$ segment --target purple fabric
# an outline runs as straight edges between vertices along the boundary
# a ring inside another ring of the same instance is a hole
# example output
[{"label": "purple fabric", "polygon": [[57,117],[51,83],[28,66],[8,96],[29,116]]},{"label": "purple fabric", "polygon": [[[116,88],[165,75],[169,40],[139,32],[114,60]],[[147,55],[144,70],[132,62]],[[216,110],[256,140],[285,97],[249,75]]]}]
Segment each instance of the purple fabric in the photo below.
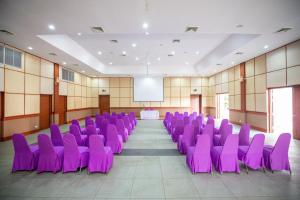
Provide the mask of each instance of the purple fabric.
[{"label": "purple fabric", "polygon": [[113,116],[111,116],[110,121],[110,123],[116,125],[117,120],[117,116],[115,115]]},{"label": "purple fabric", "polygon": [[224,146],[216,146],[212,148],[211,155],[213,163],[217,171],[218,171],[222,174],[224,172],[235,172],[240,173],[240,170],[238,160],[238,135],[234,134],[230,134],[227,138],[225,143]]},{"label": "purple fabric", "polygon": [[12,140],[14,148],[14,157],[12,167],[12,172],[26,170],[32,170],[36,169],[38,162],[39,154],[39,150],[37,145],[33,145],[29,146],[23,134],[18,134],[16,133],[12,135]]},{"label": "purple fabric", "polygon": [[94,122],[90,116],[86,116],[85,119],[85,127],[87,127],[89,125],[94,125]]},{"label": "purple fabric", "polygon": [[221,131],[220,134],[214,135],[214,145],[217,146],[223,146],[225,142],[227,137],[232,134],[232,124],[225,124],[220,131]]},{"label": "purple fabric", "polygon": [[129,114],[128,116],[134,130],[135,125],[136,127],[136,123],[135,116],[133,114]]},{"label": "purple fabric", "polygon": [[71,124],[77,125],[80,130],[81,134],[86,134],[86,128],[81,128],[79,121],[75,119],[74,118],[71,122]]},{"label": "purple fabric", "polygon": [[97,135],[97,131],[95,126],[93,125],[88,125],[86,128],[87,139],[86,140],[86,145],[89,146],[89,137],[92,135]]},{"label": "purple fabric", "polygon": [[117,131],[118,129],[118,134],[122,136],[123,142],[126,142],[128,139],[128,132],[127,127],[126,129],[124,123],[123,119],[118,119],[116,123]]},{"label": "purple fabric", "polygon": [[77,171],[78,168],[80,168],[80,170],[88,165],[89,152],[87,147],[78,147],[77,144],[76,140],[74,135],[70,134],[66,134],[63,138],[64,144],[64,155],[63,168],[63,172]]},{"label": "purple fabric", "polygon": [[242,125],[239,132],[239,146],[247,146],[249,145],[250,135],[250,128],[249,124],[246,124],[246,123]]},{"label": "purple fabric", "polygon": [[287,133],[282,133],[277,140],[275,145],[274,147],[266,146],[264,148],[263,154],[264,158],[265,166],[269,169],[273,171],[276,170],[288,170],[291,172],[289,160],[288,156],[288,152],[291,138],[291,134]]},{"label": "purple fabric", "polygon": [[178,142],[179,135],[182,135],[184,130],[184,121],[182,120],[177,120],[173,129],[171,133],[171,135],[173,142],[177,142],[176,143]]},{"label": "purple fabric", "polygon": [[197,142],[195,147],[189,147],[188,150],[186,158],[186,162],[192,173],[201,172],[212,172],[212,165],[210,152],[211,146],[210,142],[210,138],[208,134],[204,134],[202,135],[198,135],[197,138]]},{"label": "purple fabric", "polygon": [[81,135],[80,131],[77,125],[73,124],[71,125],[70,125],[69,129],[69,133],[70,133],[75,136],[76,141],[79,147],[80,146],[86,146],[87,144],[87,140],[88,136],[86,135]]},{"label": "purple fabric", "polygon": [[238,153],[238,158],[247,166],[253,169],[258,169],[264,167],[263,154],[264,142],[265,138],[264,134],[256,134],[251,142],[250,146],[239,146]]},{"label": "purple fabric", "polygon": [[100,115],[96,115],[96,121],[95,119],[96,127],[100,129],[101,129],[101,123],[103,119],[104,121],[104,117]]},{"label": "purple fabric", "polygon": [[123,143],[122,136],[118,134],[118,132],[116,126],[112,124],[109,124],[107,127],[107,131],[106,146],[110,146],[113,153],[117,153],[118,154],[122,152]]},{"label": "purple fabric", "polygon": [[221,132],[225,125],[227,125],[229,123],[228,119],[222,119],[221,123],[219,128],[215,128],[214,130],[214,134],[221,134]]},{"label": "purple fabric", "polygon": [[202,135],[206,134],[209,135],[210,141],[210,146],[213,147],[213,141],[214,131],[213,124],[208,124],[206,125],[205,125],[204,129],[203,127]]},{"label": "purple fabric", "polygon": [[39,158],[37,170],[38,173],[45,172],[49,171],[55,173],[61,170],[63,161],[64,146],[53,146],[53,145],[48,135],[44,134],[39,134],[38,136],[39,154]]},{"label": "purple fabric", "polygon": [[180,135],[178,140],[177,147],[180,153],[185,154],[186,154],[189,147],[195,145],[195,140],[196,140],[194,132],[194,127],[191,125],[187,125],[184,127],[184,131],[182,135]]},{"label": "purple fabric", "polygon": [[183,120],[184,120],[184,125],[188,125],[190,121],[189,122],[190,118],[187,116],[185,116]]},{"label": "purple fabric", "polygon": [[104,143],[107,137],[107,127],[109,123],[110,122],[106,119],[105,119],[103,120],[102,120],[100,128],[100,132],[104,137]]},{"label": "purple fabric", "polygon": [[128,116],[124,116],[123,118],[125,127],[127,128],[129,136],[131,134],[133,129]]},{"label": "purple fabric", "polygon": [[97,172],[108,173],[111,168],[113,164],[113,154],[110,147],[104,147],[104,144],[103,137],[100,137],[100,135],[92,135],[89,139],[90,146],[89,149],[89,158],[88,169],[89,173],[93,172]]},{"label": "purple fabric", "polygon": [[63,140],[62,135],[60,131],[59,126],[55,124],[53,124],[50,126],[51,140],[53,145],[56,146],[63,146]]},{"label": "purple fabric", "polygon": [[194,133],[195,135],[200,134],[200,122],[198,120],[194,119],[194,121],[193,119],[191,124],[193,125],[194,129]]},{"label": "purple fabric", "polygon": [[[214,130],[214,123],[215,125],[214,120],[213,118],[208,118],[207,123],[206,121],[206,125],[211,124],[213,127]],[[203,127],[201,127],[200,129],[200,133],[201,135],[203,131]]]},{"label": "purple fabric", "polygon": [[167,128],[167,124],[170,118],[171,114],[170,112],[166,112],[163,122],[165,127]]}]

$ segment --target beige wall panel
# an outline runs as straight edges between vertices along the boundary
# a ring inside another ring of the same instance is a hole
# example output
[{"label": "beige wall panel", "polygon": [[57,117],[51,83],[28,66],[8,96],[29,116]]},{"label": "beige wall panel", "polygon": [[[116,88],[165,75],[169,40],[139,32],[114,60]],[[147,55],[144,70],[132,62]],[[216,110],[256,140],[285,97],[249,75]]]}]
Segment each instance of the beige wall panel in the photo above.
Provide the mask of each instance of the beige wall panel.
[{"label": "beige wall panel", "polygon": [[30,114],[36,114],[40,112],[40,95],[25,95],[25,115]]},{"label": "beige wall panel", "polygon": [[235,91],[234,84],[235,86],[235,82],[233,81],[228,83],[229,85],[229,95],[234,95]]},{"label": "beige wall panel", "polygon": [[216,76],[211,76],[210,78],[209,76],[209,81],[208,85],[211,86],[216,84],[215,77]]},{"label": "beige wall panel", "polygon": [[27,74],[25,74],[25,93],[30,94],[39,94],[40,92],[40,77],[38,76]]},{"label": "beige wall panel", "polygon": [[106,95],[110,94],[110,92],[109,88],[106,88],[103,87],[99,88],[99,95]]},{"label": "beige wall panel", "polygon": [[79,85],[74,85],[74,89],[75,93],[74,91],[74,96],[82,96],[82,87]]},{"label": "beige wall panel", "polygon": [[127,88],[123,87],[125,88],[120,88],[120,97],[131,97],[131,88]]},{"label": "beige wall panel", "polygon": [[189,97],[187,98],[186,96],[185,98],[181,98],[181,107],[190,107],[190,98]]},{"label": "beige wall panel", "polygon": [[217,84],[221,84],[222,82],[222,73],[220,73],[216,74],[215,84],[216,83]]},{"label": "beige wall panel", "polygon": [[255,93],[265,93],[266,91],[266,74],[263,74],[255,76]]},{"label": "beige wall panel", "polygon": [[4,91],[4,68],[1,67],[0,70],[0,91]]},{"label": "beige wall panel", "polygon": [[41,62],[40,58],[37,57],[29,54],[25,53],[25,72],[28,73],[32,74],[37,75],[39,76],[40,74],[40,70]]},{"label": "beige wall panel", "polygon": [[230,95],[229,98],[229,109],[235,109],[235,105],[234,101],[235,99],[234,95]]},{"label": "beige wall panel", "polygon": [[91,78],[90,77],[86,77],[86,85],[87,87],[91,87]]},{"label": "beige wall panel", "polygon": [[74,100],[74,108],[77,109],[81,109],[82,107],[82,97],[75,97]]},{"label": "beige wall panel", "polygon": [[[287,85],[290,86],[295,85],[299,85],[300,83],[300,64],[299,66],[293,67],[287,69]],[[300,53],[299,56],[300,58]]]},{"label": "beige wall panel", "polygon": [[81,77],[81,85],[86,86],[87,86],[87,77],[83,75]]},{"label": "beige wall panel", "polygon": [[86,98],[86,105],[88,108],[92,107],[92,98]]},{"label": "beige wall panel", "polygon": [[41,76],[50,78],[54,78],[54,64],[51,62],[47,61],[43,59],[41,59]]},{"label": "beige wall panel", "polygon": [[209,90],[208,96],[212,96],[216,95],[216,86],[211,86],[210,85]]},{"label": "beige wall panel", "polygon": [[180,97],[180,87],[171,87],[171,97]]},{"label": "beige wall panel", "polygon": [[202,92],[201,87],[192,86],[191,89],[190,93],[193,94],[201,94],[201,90]]},{"label": "beige wall panel", "polygon": [[232,110],[229,112],[229,117],[230,121],[235,122],[241,123],[245,123],[246,121],[246,117],[245,113],[239,112]]},{"label": "beige wall panel", "polygon": [[267,53],[266,58],[267,73],[268,72],[269,72],[285,68],[286,66],[286,62],[285,47],[283,47],[281,48],[271,52]]},{"label": "beige wall panel", "polygon": [[130,98],[120,98],[120,107],[130,107]]},{"label": "beige wall panel", "polygon": [[161,107],[170,107],[170,98],[164,98],[164,100],[165,101],[161,102]]},{"label": "beige wall panel", "polygon": [[235,69],[235,80],[239,80],[240,78],[240,65],[238,65],[234,67]]},{"label": "beige wall panel", "polygon": [[91,107],[95,108],[99,107],[99,101],[98,97],[94,98],[91,98]]},{"label": "beige wall panel", "polygon": [[198,87],[202,85],[202,78],[200,77],[192,77],[191,80],[191,86],[195,86]]},{"label": "beige wall panel", "polygon": [[71,83],[68,83],[68,96],[75,96],[75,85]]},{"label": "beige wall panel", "polygon": [[120,98],[110,97],[110,107],[119,107],[120,104],[118,103],[120,102],[119,99]]},{"label": "beige wall panel", "polygon": [[215,96],[211,97],[210,104],[211,102],[210,106],[212,107],[216,107]]},{"label": "beige wall panel", "polygon": [[297,41],[291,44],[287,45],[287,67],[295,66],[300,65],[300,40]]},{"label": "beige wall panel", "polygon": [[47,78],[41,77],[40,82],[40,93],[43,94],[53,94],[54,87],[54,83],[53,79],[49,78]]},{"label": "beige wall panel", "polygon": [[88,87],[87,86],[86,93],[87,98],[88,97],[92,97],[92,88]]},{"label": "beige wall panel", "polygon": [[63,81],[60,81],[59,84],[59,95],[62,95],[67,96],[68,94],[68,83]]},{"label": "beige wall panel", "polygon": [[202,94],[203,96],[207,96],[208,94],[208,87],[202,87]]},{"label": "beige wall panel", "polygon": [[74,72],[74,83],[79,85],[83,84],[81,82],[81,74]]},{"label": "beige wall panel", "polygon": [[141,107],[150,107],[150,102],[142,102],[140,103]]},{"label": "beige wall panel", "polygon": [[181,83],[181,79],[176,77],[175,78],[171,78],[171,86],[174,87],[179,87]]},{"label": "beige wall panel", "polygon": [[170,103],[171,107],[180,107],[180,98],[171,98],[171,102]]},{"label": "beige wall panel", "polygon": [[120,87],[131,87],[131,78],[120,78],[119,82],[120,80]]},{"label": "beige wall panel", "polygon": [[255,95],[256,99],[256,111],[259,112],[265,112],[267,111],[266,106],[266,94],[257,94]]},{"label": "beige wall panel", "polygon": [[164,87],[164,97],[170,97],[171,95],[171,88],[169,87]]},{"label": "beige wall panel", "polygon": [[111,78],[110,77],[109,82],[110,87],[120,87],[119,80],[119,78]]},{"label": "beige wall panel", "polygon": [[281,70],[268,73],[267,74],[267,87],[270,88],[275,87],[279,87],[286,86],[286,69]]},{"label": "beige wall panel", "polygon": [[69,97],[68,95],[67,100],[67,108],[68,110],[75,109],[75,97]]},{"label": "beige wall panel", "polygon": [[228,70],[224,71],[222,73],[222,83],[227,83],[229,80]]},{"label": "beige wall panel", "polygon": [[98,78],[92,78],[92,87],[97,87],[95,88],[99,87],[99,83]]},{"label": "beige wall panel", "polygon": [[81,95],[82,97],[86,97],[87,95],[87,87],[83,86],[81,88]]},{"label": "beige wall panel", "polygon": [[235,95],[235,109],[240,110],[241,108],[241,96],[239,95]]},{"label": "beige wall panel", "polygon": [[207,102],[208,97],[203,97],[202,100],[202,107],[204,107],[208,106],[208,100]]},{"label": "beige wall panel", "polygon": [[20,115],[24,115],[24,95],[22,94],[9,94],[5,93],[5,117],[15,116]]},{"label": "beige wall panel", "polygon": [[24,74],[23,72],[13,71],[14,70],[5,69],[5,92],[14,93],[24,93],[24,78],[25,80]]},{"label": "beige wall panel", "polygon": [[95,97],[93,98],[98,97],[98,88],[91,88],[91,97]]},{"label": "beige wall panel", "polygon": [[209,79],[207,78],[202,78],[202,86],[208,86],[209,84]]},{"label": "beige wall panel", "polygon": [[[222,89],[221,84],[217,84],[219,85],[216,85],[216,91],[214,91],[218,94],[222,92]],[[212,92],[211,91],[211,93],[212,93]]]},{"label": "beige wall panel", "polygon": [[105,87],[103,88],[109,87],[109,78],[99,78],[99,87]]},{"label": "beige wall panel", "polygon": [[267,129],[267,123],[268,119],[267,115],[261,115],[253,113],[247,113],[247,123],[248,123],[253,126],[261,128]]},{"label": "beige wall panel", "polygon": [[255,58],[255,75],[266,73],[266,55],[264,55],[266,54],[262,55],[258,57]]},{"label": "beige wall panel", "polygon": [[181,86],[185,87],[189,87],[191,83],[190,78],[181,78]]},{"label": "beige wall panel", "polygon": [[164,87],[170,87],[171,85],[171,78],[169,78],[165,77],[164,80]]},{"label": "beige wall panel", "polygon": [[250,78],[246,78],[246,94],[250,94],[254,93],[254,77],[248,77]]},{"label": "beige wall panel", "polygon": [[130,103],[131,107],[140,107],[140,102],[137,102],[133,101],[133,98],[131,98],[131,102]]},{"label": "beige wall panel", "polygon": [[151,103],[150,101],[150,106],[153,107],[160,107],[161,102],[160,104],[160,102],[156,102],[152,101]]},{"label": "beige wall panel", "polygon": [[181,97],[189,97],[190,95],[190,87],[181,87],[180,89],[180,93]]},{"label": "beige wall panel", "polygon": [[82,108],[87,108],[87,106],[86,97],[82,97],[81,100],[81,104]]},{"label": "beige wall panel", "polygon": [[110,96],[113,97],[119,97],[120,96],[119,93],[120,93],[119,88],[110,88]]},{"label": "beige wall panel", "polygon": [[255,111],[255,95],[253,94],[247,94],[246,97],[246,110],[249,111]]},{"label": "beige wall panel", "polygon": [[235,89],[235,94],[240,94],[240,81],[238,80],[236,81],[235,82],[235,87],[234,85]]},{"label": "beige wall panel", "polygon": [[227,83],[223,83],[221,86],[221,89],[222,93],[228,93],[229,88],[228,87],[228,82]]},{"label": "beige wall panel", "polygon": [[235,74],[234,67],[233,67],[229,69],[228,72],[228,81],[232,81],[235,80]]},{"label": "beige wall panel", "polygon": [[245,65],[245,76],[248,77],[254,76],[254,59],[250,59],[252,60],[247,61]]}]

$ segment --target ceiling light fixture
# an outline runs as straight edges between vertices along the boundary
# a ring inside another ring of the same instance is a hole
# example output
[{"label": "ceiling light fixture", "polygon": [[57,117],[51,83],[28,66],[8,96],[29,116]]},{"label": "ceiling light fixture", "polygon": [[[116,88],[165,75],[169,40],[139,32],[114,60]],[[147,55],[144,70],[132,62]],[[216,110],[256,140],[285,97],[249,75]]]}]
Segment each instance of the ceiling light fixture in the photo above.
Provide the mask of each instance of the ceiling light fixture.
[{"label": "ceiling light fixture", "polygon": [[268,45],[264,45],[264,49],[268,49],[270,47]]},{"label": "ceiling light fixture", "polygon": [[55,30],[55,26],[53,24],[49,24],[48,27],[50,30]]},{"label": "ceiling light fixture", "polygon": [[234,64],[236,62],[232,61],[231,64]]},{"label": "ceiling light fixture", "polygon": [[174,55],[175,55],[175,51],[172,51],[171,54]]},{"label": "ceiling light fixture", "polygon": [[79,32],[78,31],[77,35],[80,36],[83,34]]},{"label": "ceiling light fixture", "polygon": [[185,62],[186,65],[189,65],[189,62]]},{"label": "ceiling light fixture", "polygon": [[80,72],[85,73],[85,71],[83,70]]},{"label": "ceiling light fixture", "polygon": [[197,56],[198,55],[201,53],[198,51],[195,52]]},{"label": "ceiling light fixture", "polygon": [[149,32],[145,32],[145,35],[150,35],[150,33]]},{"label": "ceiling light fixture", "polygon": [[122,55],[126,55],[126,51],[122,51]]},{"label": "ceiling light fixture", "polygon": [[98,51],[98,55],[102,55],[102,52],[100,51]]},{"label": "ceiling light fixture", "polygon": [[242,24],[238,24],[237,23],[236,28],[242,28],[244,26]]},{"label": "ceiling light fixture", "polygon": [[130,46],[135,47],[137,46],[136,43],[131,43],[133,44]]},{"label": "ceiling light fixture", "polygon": [[28,49],[30,50],[34,49],[30,46],[28,46]]},{"label": "ceiling light fixture", "polygon": [[134,59],[137,61],[140,59],[137,57]]},{"label": "ceiling light fixture", "polygon": [[114,63],[110,62],[109,65],[112,65]]},{"label": "ceiling light fixture", "polygon": [[148,23],[144,22],[142,26],[144,30],[145,29],[148,29],[149,26]]},{"label": "ceiling light fixture", "polygon": [[162,59],[159,57],[156,59],[159,61]]},{"label": "ceiling light fixture", "polygon": [[65,65],[68,63],[64,62],[61,64]]}]

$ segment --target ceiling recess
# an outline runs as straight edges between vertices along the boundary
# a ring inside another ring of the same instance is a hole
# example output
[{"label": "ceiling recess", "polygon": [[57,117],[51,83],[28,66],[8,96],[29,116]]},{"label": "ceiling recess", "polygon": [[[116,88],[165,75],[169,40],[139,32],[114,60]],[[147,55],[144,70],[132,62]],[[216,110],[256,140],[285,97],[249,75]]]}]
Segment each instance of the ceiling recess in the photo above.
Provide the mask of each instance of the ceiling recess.
[{"label": "ceiling recess", "polygon": [[195,27],[191,26],[192,27],[186,27],[185,32],[197,32],[198,28],[199,27]]},{"label": "ceiling recess", "polygon": [[273,33],[280,33],[289,31],[293,28],[282,28],[278,30]]},{"label": "ceiling recess", "polygon": [[0,33],[4,33],[8,35],[13,35],[15,34],[11,32],[3,29],[1,31],[0,29]]},{"label": "ceiling recess", "polygon": [[180,43],[180,39],[173,39],[173,41],[171,42],[176,43]]},{"label": "ceiling recess", "polygon": [[103,33],[104,31],[104,29],[100,26],[94,26],[96,27],[91,27],[92,32],[97,33]]},{"label": "ceiling recess", "polygon": [[118,40],[112,39],[114,40],[110,40],[110,42],[114,43],[118,43]]}]

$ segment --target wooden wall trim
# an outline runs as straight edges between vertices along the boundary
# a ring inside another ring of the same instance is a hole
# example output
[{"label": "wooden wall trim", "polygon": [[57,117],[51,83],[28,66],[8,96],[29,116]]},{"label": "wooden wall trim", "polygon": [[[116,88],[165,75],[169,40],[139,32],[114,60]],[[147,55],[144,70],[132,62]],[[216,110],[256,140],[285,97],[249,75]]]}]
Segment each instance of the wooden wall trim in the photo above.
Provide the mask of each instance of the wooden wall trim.
[{"label": "wooden wall trim", "polygon": [[4,117],[4,120],[3,121],[13,120],[16,119],[29,118],[34,117],[38,117],[39,115],[39,113],[35,113],[37,114],[22,115],[8,117]]},{"label": "wooden wall trim", "polygon": [[53,92],[54,98],[54,113],[59,113],[59,83],[55,82],[59,79],[59,64],[55,63],[54,66],[54,94]]},{"label": "wooden wall trim", "polygon": [[73,112],[86,110],[97,109],[99,109],[99,107],[89,107],[87,108],[72,109],[66,111],[68,112]]}]

